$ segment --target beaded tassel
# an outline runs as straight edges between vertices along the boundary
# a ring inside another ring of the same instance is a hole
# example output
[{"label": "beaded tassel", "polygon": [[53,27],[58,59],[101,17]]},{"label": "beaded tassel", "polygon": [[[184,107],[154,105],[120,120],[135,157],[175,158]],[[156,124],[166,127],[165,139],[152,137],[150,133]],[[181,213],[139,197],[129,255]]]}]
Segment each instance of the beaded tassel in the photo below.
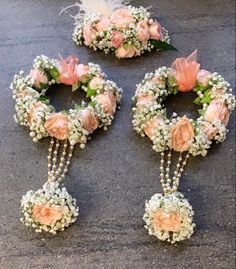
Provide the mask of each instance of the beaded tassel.
[{"label": "beaded tassel", "polygon": [[56,181],[60,182],[64,180],[65,176],[68,171],[68,168],[70,164],[73,152],[74,146],[75,145],[70,145],[69,153],[68,151],[67,153],[68,141],[69,140],[65,140],[63,146],[63,150],[62,150],[60,159],[60,161],[58,157],[59,150],[62,145],[59,140],[52,138],[51,142],[50,142],[48,158],[48,181]]},{"label": "beaded tassel", "polygon": [[[191,157],[189,153],[186,154],[184,158],[183,157],[183,153],[180,153],[176,167],[176,170],[174,171],[174,175],[171,180],[170,175],[170,170],[172,153],[170,150],[167,156],[167,163],[165,166],[165,153],[163,152],[161,153],[160,176],[160,180],[162,188],[163,188],[164,194],[169,194],[177,191],[177,190],[179,186],[179,182],[185,167],[187,163],[188,158]],[[172,187],[171,185],[172,182]]]}]

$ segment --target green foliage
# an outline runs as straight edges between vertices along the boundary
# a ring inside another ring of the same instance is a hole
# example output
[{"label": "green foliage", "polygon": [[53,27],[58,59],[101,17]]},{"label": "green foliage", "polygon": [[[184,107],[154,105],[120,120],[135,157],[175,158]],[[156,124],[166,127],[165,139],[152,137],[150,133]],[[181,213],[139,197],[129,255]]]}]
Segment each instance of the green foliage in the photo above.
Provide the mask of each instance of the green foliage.
[{"label": "green foliage", "polygon": [[50,69],[50,74],[53,79],[55,79],[56,82],[59,83],[59,76],[60,74],[57,68],[55,67],[52,69]]},{"label": "green foliage", "polygon": [[151,45],[155,46],[153,47],[159,50],[167,51],[170,50],[177,51],[177,49],[173,46],[169,44],[166,42],[160,40],[156,40],[152,39],[150,41]]}]

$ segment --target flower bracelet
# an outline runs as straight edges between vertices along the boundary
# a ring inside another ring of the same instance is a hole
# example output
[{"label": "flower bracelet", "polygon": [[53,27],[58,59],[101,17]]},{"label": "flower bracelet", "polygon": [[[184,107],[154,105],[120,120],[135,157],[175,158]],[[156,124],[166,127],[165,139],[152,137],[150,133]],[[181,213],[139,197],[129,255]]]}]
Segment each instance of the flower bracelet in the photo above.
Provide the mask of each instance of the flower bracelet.
[{"label": "flower bracelet", "polygon": [[[80,148],[84,148],[90,134],[94,132],[97,128],[102,128],[106,130],[113,120],[115,111],[119,104],[121,99],[122,91],[113,81],[106,80],[105,75],[101,70],[99,66],[92,63],[86,65],[80,64],[78,59],[74,56],[70,56],[65,59],[50,59],[45,56],[37,56],[34,62],[33,68],[29,75],[24,76],[23,70],[17,75],[15,75],[11,88],[13,91],[13,98],[17,101],[15,106],[16,112],[15,119],[18,124],[29,127],[31,136],[34,142],[36,142],[44,137],[51,137],[48,158],[48,180],[39,191],[28,191],[23,197],[21,201],[21,206],[23,214],[22,221],[25,225],[33,228],[38,232],[46,231],[54,234],[58,231],[62,231],[77,219],[79,209],[75,200],[70,196],[65,187],[60,186],[68,170],[75,144],[79,144]],[[56,112],[54,107],[50,104],[50,100],[44,95],[52,84],[62,84],[72,86],[72,90],[82,90],[86,92],[86,97],[90,100],[87,104],[84,102],[67,111]]]},{"label": "flower bracelet", "polygon": [[[158,239],[174,243],[190,237],[193,232],[194,224],[192,223],[193,215],[193,211],[191,206],[181,193],[177,192],[180,179],[190,155],[194,156],[201,155],[205,157],[214,140],[217,143],[225,141],[227,131],[226,127],[229,120],[229,117],[235,106],[235,98],[232,94],[232,90],[229,83],[225,81],[221,75],[200,69],[200,65],[197,61],[197,51],[196,51],[186,58],[177,58],[170,68],[164,66],[159,68],[153,73],[146,74],[144,80],[137,87],[135,95],[133,99],[135,103],[133,121],[134,128],[142,137],[147,136],[152,140],[154,150],[161,153],[160,176],[160,180],[164,195],[160,194],[155,194],[146,204],[144,219],[146,223],[145,227],[151,235],[155,235]],[[200,115],[196,120],[190,119],[186,116],[180,117],[175,113],[168,119],[163,102],[169,95],[189,91],[195,91],[197,96],[193,103],[203,106],[198,111]],[[180,152],[173,178],[170,177],[170,171],[172,151]]]}]

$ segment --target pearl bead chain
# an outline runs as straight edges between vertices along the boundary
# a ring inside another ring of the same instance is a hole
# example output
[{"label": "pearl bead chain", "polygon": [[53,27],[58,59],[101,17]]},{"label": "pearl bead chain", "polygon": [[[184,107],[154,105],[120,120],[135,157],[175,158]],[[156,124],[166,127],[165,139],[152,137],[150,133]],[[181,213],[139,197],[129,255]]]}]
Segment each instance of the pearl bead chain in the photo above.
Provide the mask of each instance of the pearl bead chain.
[{"label": "pearl bead chain", "polygon": [[[60,140],[56,140],[56,145],[54,139],[52,139],[50,143],[49,149],[48,160],[48,181],[56,181],[60,182],[64,179],[69,167],[72,156],[74,145],[71,145],[70,148],[69,152],[67,153],[68,142],[67,139],[64,143],[59,163],[58,165],[58,156],[60,144]],[[53,152],[53,157],[52,155]]]},{"label": "pearl bead chain", "polygon": [[[167,160],[166,169],[165,166],[165,153],[161,151],[160,171],[160,179],[161,185],[165,194],[170,193],[176,192],[179,186],[179,181],[181,177],[184,170],[185,165],[186,166],[188,158],[190,157],[190,154],[188,153],[186,154],[184,160],[181,152],[178,159],[178,162],[176,166],[176,170],[174,171],[174,175],[172,179],[170,177],[170,173],[171,159],[172,155],[171,151],[170,151],[167,156]],[[171,181],[172,183],[172,188],[171,185]]]}]

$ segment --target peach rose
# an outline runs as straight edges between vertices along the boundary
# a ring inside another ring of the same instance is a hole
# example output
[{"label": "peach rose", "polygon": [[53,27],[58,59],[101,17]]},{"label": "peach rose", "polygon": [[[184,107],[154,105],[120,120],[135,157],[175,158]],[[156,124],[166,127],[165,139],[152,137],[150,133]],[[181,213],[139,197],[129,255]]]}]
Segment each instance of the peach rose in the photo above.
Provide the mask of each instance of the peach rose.
[{"label": "peach rose", "polygon": [[34,220],[44,225],[54,225],[58,220],[62,219],[63,215],[62,211],[58,210],[48,206],[35,204],[33,207],[33,212],[32,216]]},{"label": "peach rose", "polygon": [[102,17],[98,22],[96,25],[96,28],[98,32],[102,32],[107,31],[110,26],[111,23],[109,18],[107,17]]},{"label": "peach rose", "polygon": [[88,81],[89,77],[89,66],[82,64],[78,64],[80,65],[77,65],[76,69],[76,73],[78,77],[80,82],[85,83]]},{"label": "peach rose", "polygon": [[202,124],[202,126],[204,133],[208,136],[208,140],[209,138],[210,140],[214,138],[217,133],[217,128],[213,126],[212,125],[212,124],[206,121]]},{"label": "peach rose", "polygon": [[227,126],[229,120],[229,116],[230,114],[227,108],[222,100],[213,100],[209,105],[204,115],[204,118],[205,120],[213,123],[213,122],[218,120],[226,126]]},{"label": "peach rose", "polygon": [[179,91],[185,92],[190,91],[195,87],[198,73],[200,68],[200,64],[197,61],[197,51],[196,49],[193,53],[186,58],[177,58],[172,65],[173,72],[175,75],[176,80],[179,87]]},{"label": "peach rose", "polygon": [[110,18],[112,23],[118,28],[125,28],[135,21],[134,17],[132,15],[131,11],[130,11],[127,9],[117,9],[112,13]]},{"label": "peach rose", "polygon": [[160,40],[161,38],[161,25],[157,22],[154,23],[149,26],[150,39]]},{"label": "peach rose", "polygon": [[96,30],[92,28],[92,27],[88,25],[89,26],[85,26],[83,30],[83,36],[85,45],[89,46],[92,42],[94,34],[95,36],[96,34]]},{"label": "peach rose", "polygon": [[194,130],[192,125],[188,118],[185,116],[181,118],[172,129],[171,132],[172,139],[171,143],[171,147],[176,151],[182,152],[188,150],[191,144],[190,144],[192,139],[194,138]]},{"label": "peach rose", "polygon": [[222,99],[222,97],[225,93],[225,89],[221,88],[220,89],[218,88],[213,87],[210,91],[210,94],[213,95],[213,96],[216,101],[218,99]]},{"label": "peach rose", "polygon": [[124,40],[123,34],[121,32],[115,31],[113,32],[112,33],[111,43],[114,48],[119,48],[122,44]]},{"label": "peach rose", "polygon": [[80,118],[82,123],[82,127],[90,133],[91,133],[98,128],[98,121],[93,112],[91,109],[90,109],[87,108],[80,111]]},{"label": "peach rose", "polygon": [[182,220],[180,215],[176,213],[166,213],[163,209],[159,209],[158,211],[153,214],[153,226],[155,230],[163,231],[176,232],[180,230],[182,224]]},{"label": "peach rose", "polygon": [[41,71],[38,69],[36,68],[31,70],[29,75],[32,80],[33,78],[33,83],[36,88],[41,88],[41,84],[46,84],[48,83],[48,79],[46,75]]},{"label": "peach rose", "polygon": [[67,139],[69,132],[68,124],[69,122],[68,116],[62,113],[53,113],[53,114],[49,116],[49,117],[46,121],[44,126],[49,134],[49,135],[58,139],[61,140]]},{"label": "peach rose", "polygon": [[115,95],[111,92],[109,91],[107,91],[103,93],[96,96],[95,95],[94,101],[95,101],[100,104],[103,108],[105,113],[107,113],[111,114],[115,113],[116,107],[116,99]]},{"label": "peach rose", "polygon": [[147,22],[143,21],[140,21],[137,25],[137,29],[136,27],[137,33],[137,39],[141,42],[147,41],[148,40],[150,35],[149,34],[149,28]]},{"label": "peach rose", "polygon": [[154,96],[151,94],[145,94],[141,96],[138,96],[136,106],[138,111],[141,111],[144,105],[146,105],[154,101]]},{"label": "peach rose", "polygon": [[28,114],[28,118],[31,125],[33,121],[37,120],[37,113],[40,111],[47,111],[49,112],[50,110],[48,106],[40,101],[38,102],[37,102],[32,105]]},{"label": "peach rose", "polygon": [[60,83],[62,83],[66,85],[75,85],[78,83],[79,77],[77,73],[77,66],[79,62],[78,58],[77,58],[74,56],[70,56],[64,59],[60,59],[62,60],[58,62],[58,69],[60,73],[59,79]]},{"label": "peach rose", "polygon": [[147,136],[151,139],[153,139],[154,138],[155,132],[157,128],[164,125],[164,120],[162,116],[158,115],[156,115],[156,116],[152,118],[152,119],[147,122],[144,128],[144,131]]},{"label": "peach rose", "polygon": [[197,80],[199,83],[200,84],[205,87],[205,85],[206,87],[208,83],[211,76],[211,73],[208,71],[204,69],[202,69],[198,72],[197,76]]},{"label": "peach rose", "polygon": [[100,88],[103,84],[104,83],[104,79],[102,77],[96,76],[92,78],[89,83],[89,87],[92,89],[96,89]]},{"label": "peach rose", "polygon": [[140,54],[140,50],[139,50],[133,45],[130,46],[126,48],[123,46],[119,48],[115,51],[116,56],[119,58],[131,58],[137,56],[141,55]]},{"label": "peach rose", "polygon": [[159,77],[155,76],[150,80],[153,82],[153,83],[161,86],[165,86],[166,83],[164,79],[160,79]]}]

